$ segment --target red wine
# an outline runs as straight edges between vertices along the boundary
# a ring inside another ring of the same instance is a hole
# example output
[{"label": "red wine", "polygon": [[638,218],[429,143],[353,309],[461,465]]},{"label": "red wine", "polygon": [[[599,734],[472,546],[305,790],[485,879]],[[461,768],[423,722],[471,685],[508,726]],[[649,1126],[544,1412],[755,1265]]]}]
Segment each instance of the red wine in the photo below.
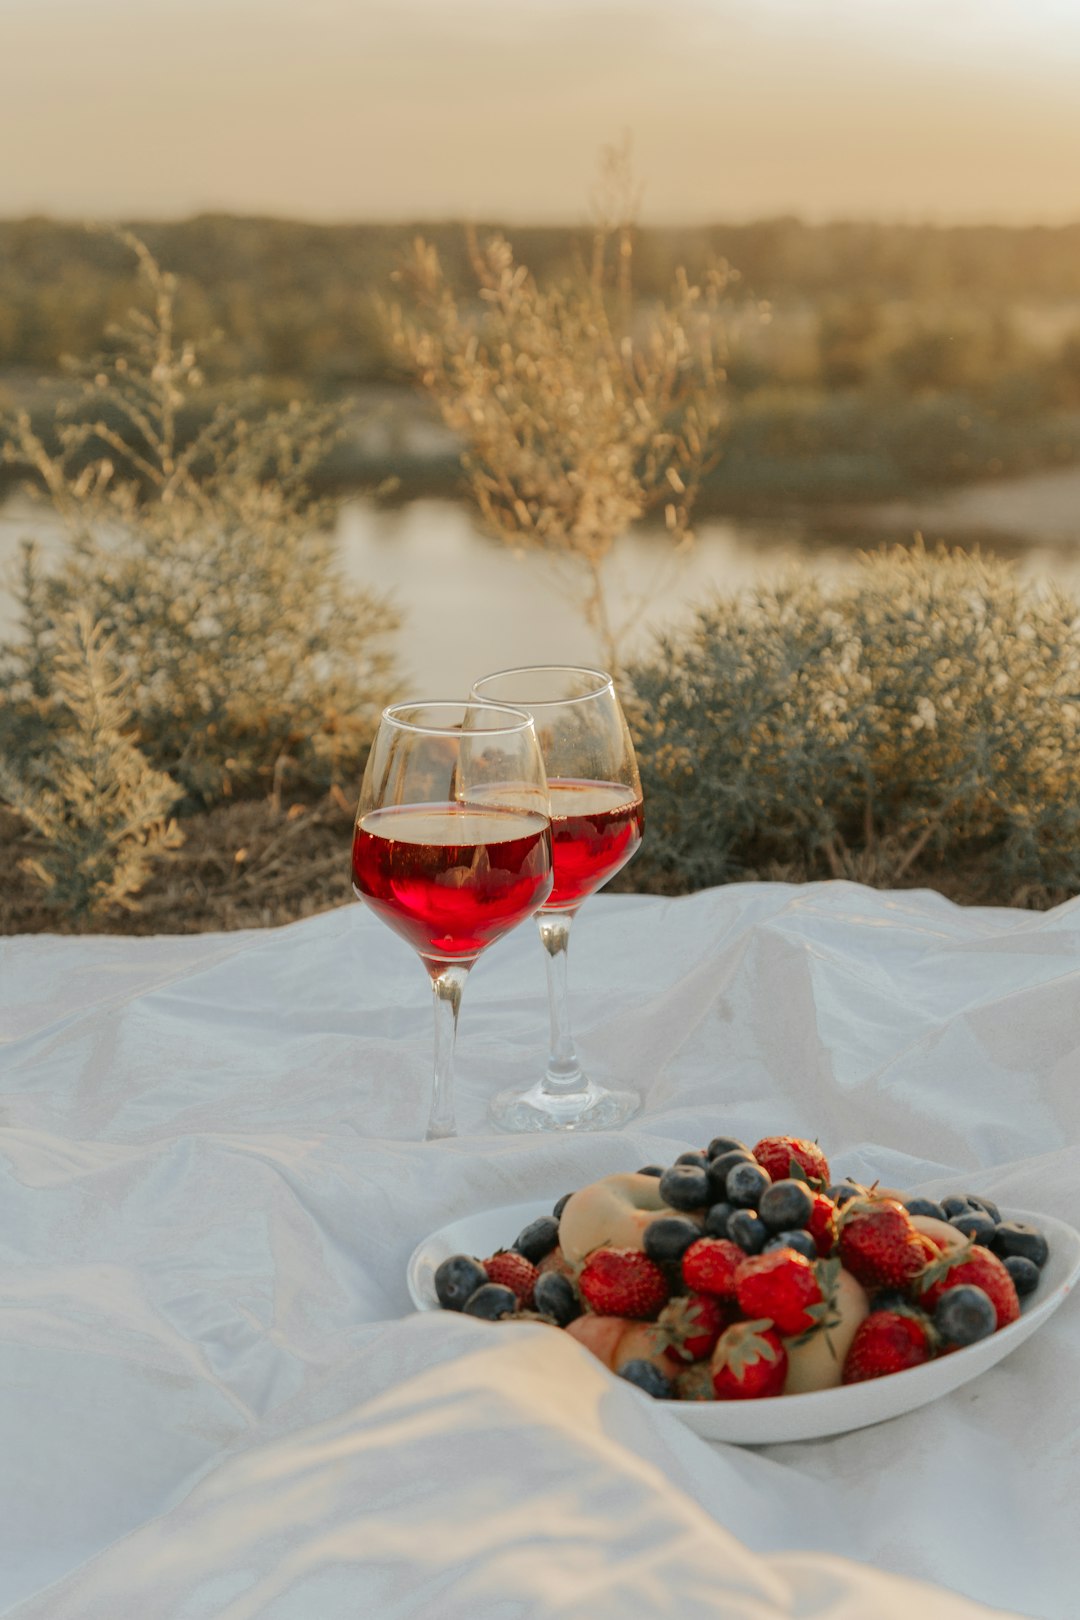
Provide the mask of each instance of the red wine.
[{"label": "red wine", "polygon": [[643,830],[643,810],[641,798],[629,787],[604,781],[549,779],[554,885],[545,910],[571,909],[615,874],[635,853],[640,844]]},{"label": "red wine", "polygon": [[355,829],[352,858],[354,886],[357,894],[424,957],[468,961],[505,932],[536,911],[551,889],[551,843],[547,818],[534,812],[444,804],[381,808],[363,815]]}]

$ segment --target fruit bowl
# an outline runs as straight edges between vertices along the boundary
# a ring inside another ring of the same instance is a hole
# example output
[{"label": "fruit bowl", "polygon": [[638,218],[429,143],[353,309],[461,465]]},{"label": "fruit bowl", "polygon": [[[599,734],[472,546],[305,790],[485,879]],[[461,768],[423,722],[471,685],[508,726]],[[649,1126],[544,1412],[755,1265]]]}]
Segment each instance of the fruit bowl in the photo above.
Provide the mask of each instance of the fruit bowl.
[{"label": "fruit bowl", "polygon": [[[947,1394],[987,1370],[1024,1342],[1063,1302],[1080,1274],[1080,1232],[1054,1217],[1009,1208],[1002,1216],[1038,1225],[1049,1240],[1050,1254],[1037,1291],[1021,1302],[1021,1318],[976,1343],[903,1372],[839,1388],[753,1401],[663,1401],[656,1403],[703,1438],[740,1444],[761,1445],[821,1438],[868,1426],[906,1413]],[[479,1212],[450,1223],[423,1239],[407,1263],[407,1285],[412,1300],[418,1310],[440,1309],[434,1286],[435,1267],[452,1254],[488,1255],[509,1242],[529,1222],[552,1211],[553,1198]]]}]

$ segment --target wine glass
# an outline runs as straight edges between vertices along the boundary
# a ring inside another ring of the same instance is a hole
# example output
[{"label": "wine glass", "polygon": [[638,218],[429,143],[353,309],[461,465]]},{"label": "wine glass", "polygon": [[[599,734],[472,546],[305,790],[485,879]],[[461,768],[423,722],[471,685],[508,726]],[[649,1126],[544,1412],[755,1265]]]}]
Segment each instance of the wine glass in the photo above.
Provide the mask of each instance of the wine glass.
[{"label": "wine glass", "polygon": [[384,710],[367,764],[359,798],[352,849],[353,888],[359,898],[416,950],[431,977],[435,1014],[435,1058],[432,1102],[426,1140],[455,1136],[453,1069],[458,1012],[466,976],[483,949],[530,915],[548,897],[552,884],[551,838],[545,773],[532,719],[527,713],[502,705],[427,702],[396,704]]},{"label": "wine glass", "polygon": [[571,922],[582,902],[627,863],[639,847],[643,829],[642,793],[632,742],[611,677],[602,671],[568,666],[534,666],[503,671],[478,680],[471,689],[474,699],[511,704],[532,714],[548,778],[555,886],[536,918],[546,954],[551,1025],[551,1051],[546,1070],[538,1082],[524,1092],[504,1091],[495,1097],[489,1113],[496,1124],[508,1130],[595,1130],[620,1126],[636,1112],[641,1102],[635,1091],[607,1089],[585,1076],[578,1059],[570,1026],[566,961]]}]

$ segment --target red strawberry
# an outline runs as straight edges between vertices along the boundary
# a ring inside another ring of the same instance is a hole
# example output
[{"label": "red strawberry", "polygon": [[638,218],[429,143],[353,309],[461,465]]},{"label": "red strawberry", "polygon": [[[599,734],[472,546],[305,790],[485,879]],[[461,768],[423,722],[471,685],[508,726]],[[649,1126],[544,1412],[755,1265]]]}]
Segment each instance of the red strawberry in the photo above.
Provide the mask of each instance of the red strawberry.
[{"label": "red strawberry", "polygon": [[699,1292],[671,1300],[660,1313],[656,1323],[669,1335],[670,1357],[681,1364],[698,1361],[710,1355],[722,1330],[730,1324],[732,1312],[712,1294]]},{"label": "red strawberry", "polygon": [[813,1208],[811,1216],[806,1225],[806,1229],[814,1239],[819,1257],[825,1258],[831,1254],[836,1241],[837,1231],[837,1205],[823,1193],[811,1192]]},{"label": "red strawberry", "polygon": [[788,1136],[763,1138],[753,1149],[753,1156],[774,1181],[788,1178],[792,1173],[792,1160],[800,1168],[808,1180],[827,1186],[831,1179],[828,1163],[824,1154],[815,1142]]},{"label": "red strawberry", "polygon": [[739,1310],[748,1318],[768,1318],[783,1335],[799,1334],[815,1326],[818,1317],[808,1308],[823,1304],[823,1295],[813,1264],[793,1249],[781,1248],[761,1255],[745,1258],[735,1275]]},{"label": "red strawberry", "polygon": [[639,1250],[601,1247],[588,1256],[579,1278],[579,1289],[590,1308],[598,1314],[643,1319],[655,1317],[669,1297],[669,1287],[662,1269]]},{"label": "red strawberry", "polygon": [[920,1235],[912,1225],[909,1215],[902,1205],[891,1200],[852,1200],[844,1208],[840,1224],[839,1253],[843,1266],[866,1287],[905,1287],[914,1281],[926,1264],[926,1257]]},{"label": "red strawberry", "polygon": [[844,1363],[842,1381],[845,1385],[867,1380],[901,1371],[927,1361],[932,1353],[931,1331],[929,1321],[918,1312],[880,1310],[872,1312],[859,1324]]},{"label": "red strawberry", "polygon": [[713,1352],[711,1363],[714,1395],[718,1399],[745,1399],[778,1395],[782,1392],[787,1373],[788,1357],[780,1338],[768,1320],[756,1320],[733,1324],[721,1335]]},{"label": "red strawberry", "polygon": [[736,1298],[735,1272],[746,1257],[744,1251],[730,1240],[704,1237],[691,1244],[682,1257],[682,1277],[690,1288],[706,1292],[728,1301]]},{"label": "red strawberry", "polygon": [[989,1250],[978,1245],[940,1254],[927,1269],[921,1285],[920,1304],[932,1312],[946,1290],[965,1284],[977,1286],[986,1292],[995,1308],[998,1330],[1016,1320],[1020,1314],[1019,1302],[1014,1282],[1001,1260]]},{"label": "red strawberry", "polygon": [[537,1268],[515,1250],[503,1250],[481,1263],[489,1281],[510,1288],[524,1307],[529,1308],[533,1303],[533,1293],[538,1274]]}]

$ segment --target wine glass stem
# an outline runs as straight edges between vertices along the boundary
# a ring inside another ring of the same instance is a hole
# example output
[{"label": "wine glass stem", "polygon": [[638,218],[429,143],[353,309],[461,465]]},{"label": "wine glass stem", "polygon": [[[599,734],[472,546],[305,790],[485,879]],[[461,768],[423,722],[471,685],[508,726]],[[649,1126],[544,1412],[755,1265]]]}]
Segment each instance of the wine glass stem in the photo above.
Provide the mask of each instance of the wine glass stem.
[{"label": "wine glass stem", "polygon": [[435,1037],[432,1104],[425,1140],[435,1140],[457,1135],[454,1108],[453,1084],[454,1080],[454,1059],[458,1017],[462,994],[470,965],[446,965],[432,971]]},{"label": "wine glass stem", "polygon": [[540,936],[546,953],[551,1032],[551,1051],[541,1090],[545,1093],[562,1097],[584,1091],[588,1083],[578,1060],[571,1028],[567,976],[567,956],[572,914],[567,912],[540,912],[537,917]]}]

